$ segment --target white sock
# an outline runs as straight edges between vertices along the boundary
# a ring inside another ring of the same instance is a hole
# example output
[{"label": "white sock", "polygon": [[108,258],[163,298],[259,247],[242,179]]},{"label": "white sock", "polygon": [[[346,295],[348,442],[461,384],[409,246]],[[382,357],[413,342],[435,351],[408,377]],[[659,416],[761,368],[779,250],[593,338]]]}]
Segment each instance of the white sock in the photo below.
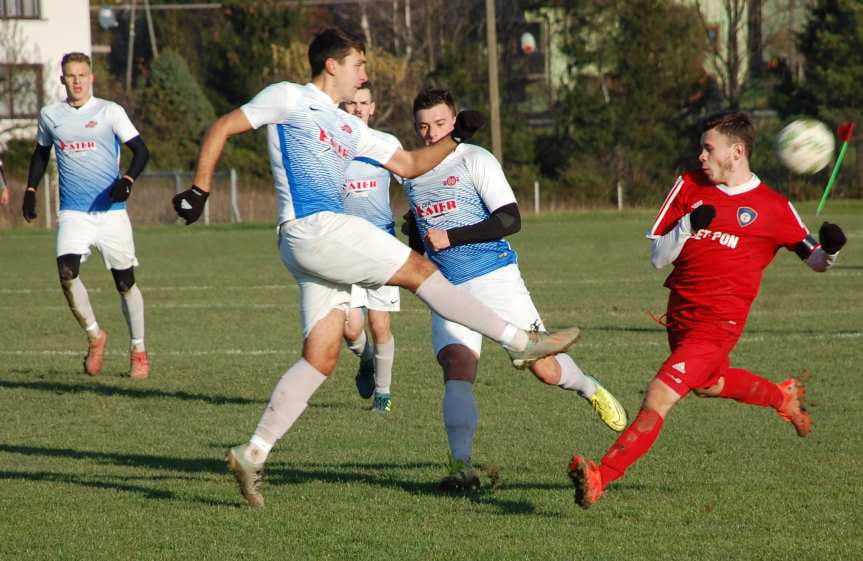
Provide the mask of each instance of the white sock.
[{"label": "white sock", "polygon": [[87,331],[89,336],[93,337],[99,334],[99,330],[94,313],[91,306],[86,288],[79,277],[76,277],[69,281],[61,281],[61,286],[71,311],[81,327]]},{"label": "white sock", "polygon": [[244,452],[245,459],[255,464],[260,464],[265,462],[273,446],[274,445],[255,435],[250,439],[249,443]]},{"label": "white sock", "polygon": [[447,380],[445,386],[445,391],[443,401],[443,411],[444,421],[451,453],[454,459],[470,463],[472,454],[472,440],[478,424],[478,408],[472,392],[473,387],[471,383],[460,380]]},{"label": "white sock", "polygon": [[357,356],[361,356],[366,346],[367,342],[367,336],[364,329],[362,330],[359,336],[354,340],[347,343],[348,349]]},{"label": "white sock", "polygon": [[595,393],[596,387],[592,379],[587,376],[583,372],[569,355],[564,353],[559,353],[554,357],[560,366],[561,372],[560,380],[558,383],[559,387],[568,390],[574,390],[584,397],[590,397]]},{"label": "white sock", "polygon": [[284,373],[274,388],[269,402],[254,433],[253,438],[258,437],[264,442],[272,445],[282,437],[299,417],[307,407],[309,398],[327,378],[302,357]]},{"label": "white sock", "polygon": [[144,351],[144,310],[143,297],[136,283],[131,288],[124,293],[121,293],[121,305],[123,314],[126,320],[130,335],[132,349],[136,351]]},{"label": "white sock", "polygon": [[374,359],[375,365],[375,392],[378,394],[389,394],[392,377],[392,372],[394,360],[394,337],[385,343],[380,343],[375,345]]},{"label": "white sock", "polygon": [[527,333],[510,325],[497,314],[468,292],[451,284],[439,271],[435,271],[417,288],[416,295],[434,311],[446,319],[462,325],[500,343],[513,350],[521,351],[528,345]]}]

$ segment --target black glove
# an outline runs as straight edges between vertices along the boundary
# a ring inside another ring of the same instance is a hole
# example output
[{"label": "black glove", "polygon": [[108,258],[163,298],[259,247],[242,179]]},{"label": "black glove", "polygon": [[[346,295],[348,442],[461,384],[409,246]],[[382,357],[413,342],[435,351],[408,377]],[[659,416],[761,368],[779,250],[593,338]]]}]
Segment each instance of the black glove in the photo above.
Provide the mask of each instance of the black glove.
[{"label": "black glove", "polygon": [[692,232],[694,233],[709,226],[716,213],[715,208],[711,205],[701,205],[689,214]]},{"label": "black glove", "polygon": [[124,176],[116,179],[111,185],[110,190],[111,198],[113,202],[119,202],[126,201],[131,193],[132,186],[132,182],[128,177]]},{"label": "black glove", "polygon": [[847,240],[845,234],[839,226],[825,221],[819,229],[819,240],[824,251],[830,255],[837,253],[846,244]]},{"label": "black glove", "polygon": [[458,113],[454,127],[451,136],[456,143],[461,143],[470,139],[476,131],[483,127],[485,121],[483,115],[477,111],[467,110]]},{"label": "black glove", "polygon": [[204,209],[205,204],[209,194],[194,184],[191,188],[179,193],[172,198],[173,205],[176,212],[180,217],[186,220],[186,225],[191,224],[198,220]]},{"label": "black glove", "polygon": [[23,200],[22,209],[23,216],[27,222],[37,219],[36,206],[36,190],[26,189]]}]

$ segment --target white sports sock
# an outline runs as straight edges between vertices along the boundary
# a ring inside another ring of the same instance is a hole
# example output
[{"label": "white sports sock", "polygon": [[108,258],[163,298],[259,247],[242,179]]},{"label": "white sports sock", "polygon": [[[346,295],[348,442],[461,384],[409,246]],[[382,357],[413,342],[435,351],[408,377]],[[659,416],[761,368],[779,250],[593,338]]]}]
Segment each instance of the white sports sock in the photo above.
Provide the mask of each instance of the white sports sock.
[{"label": "white sports sock", "polygon": [[265,462],[273,446],[272,444],[257,436],[252,436],[247,447],[244,452],[245,459],[255,464],[260,464]]},{"label": "white sports sock", "polygon": [[460,380],[447,380],[445,386],[445,391],[443,401],[443,411],[444,421],[451,453],[454,459],[470,463],[472,454],[472,440],[478,424],[478,408],[472,392],[473,387],[471,383]]},{"label": "white sports sock", "polygon": [[439,271],[435,271],[417,288],[416,295],[434,311],[446,319],[462,325],[498,342],[512,350],[521,351],[527,346],[528,340],[527,334],[522,330],[515,328],[465,290],[452,285]]},{"label": "white sports sock", "polygon": [[136,351],[144,351],[144,310],[143,297],[136,283],[128,290],[124,293],[121,293],[121,305],[123,314],[126,320],[130,335],[131,343],[132,348]]},{"label": "white sports sock", "polygon": [[355,340],[348,342],[347,346],[356,356],[361,356],[366,346],[367,342],[367,335],[363,329]]},{"label": "white sports sock", "polygon": [[554,357],[560,366],[561,372],[560,380],[558,383],[559,387],[568,390],[574,390],[584,397],[590,397],[595,393],[596,387],[592,379],[587,376],[583,372],[569,355],[564,353],[559,353]]},{"label": "white sports sock", "polygon": [[308,404],[308,400],[322,383],[326,380],[325,376],[304,359],[302,357],[284,373],[274,388],[269,402],[263,413],[255,432],[253,438],[258,437],[271,446],[283,436],[304,411]]},{"label": "white sports sock", "polygon": [[378,394],[389,394],[392,377],[392,372],[394,360],[394,337],[385,343],[380,343],[375,345],[374,359],[375,367],[375,392]]},{"label": "white sports sock", "polygon": [[81,327],[87,331],[89,336],[94,336],[99,334],[99,330],[94,313],[91,306],[86,288],[78,276],[69,281],[61,281],[61,286],[71,311]]}]

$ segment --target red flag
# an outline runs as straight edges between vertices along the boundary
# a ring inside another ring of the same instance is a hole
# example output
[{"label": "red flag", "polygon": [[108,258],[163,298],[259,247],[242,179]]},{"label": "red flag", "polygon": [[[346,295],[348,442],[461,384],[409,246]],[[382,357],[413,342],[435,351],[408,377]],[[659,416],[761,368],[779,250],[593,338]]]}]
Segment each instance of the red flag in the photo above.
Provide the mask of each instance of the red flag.
[{"label": "red flag", "polygon": [[844,122],[840,124],[837,130],[837,134],[841,142],[849,142],[854,130],[855,126],[855,122],[851,121],[852,122]]}]

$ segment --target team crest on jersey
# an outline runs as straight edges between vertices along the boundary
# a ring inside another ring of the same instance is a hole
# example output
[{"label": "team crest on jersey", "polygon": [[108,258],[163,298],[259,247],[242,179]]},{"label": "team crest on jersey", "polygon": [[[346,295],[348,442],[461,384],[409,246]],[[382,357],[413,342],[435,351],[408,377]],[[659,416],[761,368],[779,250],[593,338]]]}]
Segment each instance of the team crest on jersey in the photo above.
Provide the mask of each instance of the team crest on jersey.
[{"label": "team crest on jersey", "polygon": [[442,182],[443,186],[448,187],[453,187],[459,182],[460,178],[457,176],[452,175],[450,176],[449,176]]},{"label": "team crest on jersey", "polygon": [[745,227],[753,223],[757,218],[758,214],[755,210],[750,207],[739,207],[737,210],[737,218],[739,226]]},{"label": "team crest on jersey", "polygon": [[97,126],[98,124],[98,122],[91,120],[84,125],[86,129],[87,128],[93,128]]}]

